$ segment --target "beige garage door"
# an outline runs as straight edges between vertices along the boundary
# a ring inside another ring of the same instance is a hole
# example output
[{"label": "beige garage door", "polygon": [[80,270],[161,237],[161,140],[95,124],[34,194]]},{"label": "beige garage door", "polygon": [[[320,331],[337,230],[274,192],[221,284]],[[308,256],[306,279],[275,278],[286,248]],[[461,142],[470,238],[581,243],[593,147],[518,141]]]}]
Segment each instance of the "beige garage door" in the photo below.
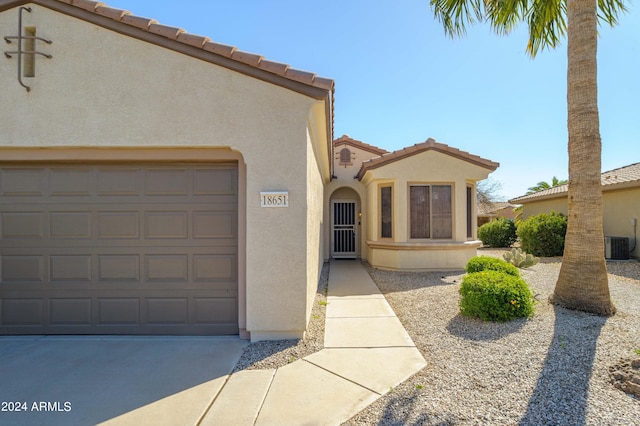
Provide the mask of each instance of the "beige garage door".
[{"label": "beige garage door", "polygon": [[0,334],[138,334],[201,335],[238,333],[237,248],[237,164],[48,165],[2,166],[0,172]]}]

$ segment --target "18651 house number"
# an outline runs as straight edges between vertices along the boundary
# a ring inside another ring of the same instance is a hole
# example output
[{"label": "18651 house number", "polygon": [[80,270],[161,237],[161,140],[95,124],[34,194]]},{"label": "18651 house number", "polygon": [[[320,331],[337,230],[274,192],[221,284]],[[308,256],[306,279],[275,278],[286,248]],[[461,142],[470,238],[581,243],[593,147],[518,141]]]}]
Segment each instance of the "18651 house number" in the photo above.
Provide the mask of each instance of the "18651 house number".
[{"label": "18651 house number", "polygon": [[268,192],[261,192],[260,195],[261,203],[261,207],[288,207],[289,201],[288,191],[272,191]]}]

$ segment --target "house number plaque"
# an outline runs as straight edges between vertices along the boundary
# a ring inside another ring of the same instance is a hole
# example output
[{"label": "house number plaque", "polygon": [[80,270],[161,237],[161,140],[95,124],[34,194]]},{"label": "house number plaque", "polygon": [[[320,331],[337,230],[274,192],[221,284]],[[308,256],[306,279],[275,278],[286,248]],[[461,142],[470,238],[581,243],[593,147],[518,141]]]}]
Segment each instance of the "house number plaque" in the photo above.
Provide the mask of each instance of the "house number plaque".
[{"label": "house number plaque", "polygon": [[269,192],[261,192],[260,195],[261,203],[261,207],[288,207],[289,203],[289,196],[288,191],[271,191]]}]

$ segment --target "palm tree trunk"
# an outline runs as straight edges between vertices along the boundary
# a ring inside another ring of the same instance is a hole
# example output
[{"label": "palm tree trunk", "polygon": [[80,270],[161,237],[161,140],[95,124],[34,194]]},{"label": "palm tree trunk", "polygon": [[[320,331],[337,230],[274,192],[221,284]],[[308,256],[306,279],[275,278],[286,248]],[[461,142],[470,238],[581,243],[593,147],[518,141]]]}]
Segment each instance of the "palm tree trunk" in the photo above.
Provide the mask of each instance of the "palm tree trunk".
[{"label": "palm tree trunk", "polygon": [[567,76],[569,178],[568,201],[568,223],[563,260],[558,280],[551,301],[558,305],[602,315],[613,315],[616,309],[611,302],[604,253],[604,243],[602,215],[601,160],[601,145],[597,99],[597,0],[567,0],[568,36],[568,72]]}]

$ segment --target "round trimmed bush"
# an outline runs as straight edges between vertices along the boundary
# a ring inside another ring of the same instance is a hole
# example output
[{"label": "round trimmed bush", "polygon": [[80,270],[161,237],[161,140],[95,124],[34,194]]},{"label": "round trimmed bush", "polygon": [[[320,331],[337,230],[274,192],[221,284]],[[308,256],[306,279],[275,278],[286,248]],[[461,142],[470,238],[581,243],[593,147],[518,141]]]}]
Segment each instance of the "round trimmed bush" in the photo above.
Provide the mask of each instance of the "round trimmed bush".
[{"label": "round trimmed bush", "polygon": [[561,214],[554,212],[548,214],[544,213],[528,218],[520,224],[517,230],[517,234],[520,238],[522,250],[535,256],[550,257],[563,255],[566,230],[567,230],[567,217]]},{"label": "round trimmed bush", "polygon": [[477,317],[487,321],[505,322],[516,318],[529,317],[533,315],[535,301],[527,283],[522,278],[495,271],[488,270],[464,275],[459,292],[461,296],[459,305],[461,314],[470,317]]},{"label": "round trimmed bush", "polygon": [[478,237],[485,246],[502,248],[503,247],[509,247],[517,240],[516,227],[512,220],[502,217],[482,225],[478,230]]},{"label": "round trimmed bush", "polygon": [[518,268],[502,259],[484,256],[478,256],[471,258],[467,264],[465,269],[467,273],[474,273],[488,270],[501,272],[512,276],[519,277],[520,275]]}]

